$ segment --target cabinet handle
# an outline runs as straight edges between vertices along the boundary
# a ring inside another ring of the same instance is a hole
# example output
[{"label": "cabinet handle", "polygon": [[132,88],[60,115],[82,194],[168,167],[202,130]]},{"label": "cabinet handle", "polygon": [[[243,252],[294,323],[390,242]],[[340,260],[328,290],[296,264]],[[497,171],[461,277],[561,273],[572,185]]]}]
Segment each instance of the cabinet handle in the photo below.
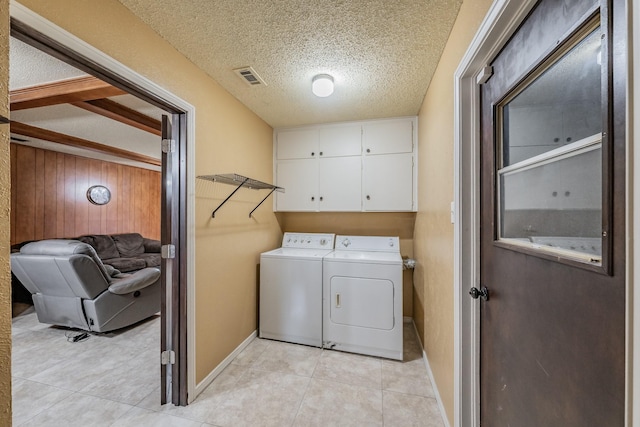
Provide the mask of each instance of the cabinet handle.
[{"label": "cabinet handle", "polygon": [[311,201],[315,201],[315,197],[313,195],[311,198]]},{"label": "cabinet handle", "polygon": [[369,200],[371,199],[369,194],[368,196],[367,194],[366,199]]},{"label": "cabinet handle", "polygon": [[311,156],[315,156],[315,152],[313,152],[312,151]]},{"label": "cabinet handle", "polygon": [[322,150],[320,153],[319,151],[319,155],[322,156],[323,154]]},{"label": "cabinet handle", "polygon": [[341,306],[340,295],[338,292],[336,295],[336,308],[340,308]]},{"label": "cabinet handle", "polygon": [[323,201],[323,197],[321,195],[319,199],[321,201]]},{"label": "cabinet handle", "polygon": [[370,153],[371,151],[368,147],[366,150],[367,153]]}]

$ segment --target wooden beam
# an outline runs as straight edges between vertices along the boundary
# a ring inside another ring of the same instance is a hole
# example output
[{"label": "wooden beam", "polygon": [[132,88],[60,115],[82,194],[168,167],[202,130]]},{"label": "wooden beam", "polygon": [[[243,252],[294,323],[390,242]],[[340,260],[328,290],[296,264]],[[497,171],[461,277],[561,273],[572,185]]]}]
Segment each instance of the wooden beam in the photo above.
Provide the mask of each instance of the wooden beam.
[{"label": "wooden beam", "polygon": [[161,160],[152,157],[87,140],[32,126],[20,122],[10,121],[10,131],[16,134],[48,141],[74,147],[81,148],[97,152],[157,166],[161,166]]},{"label": "wooden beam", "polygon": [[160,136],[161,134],[161,122],[116,102],[108,99],[97,99],[93,100],[75,102],[71,103],[72,105],[134,127],[141,130]]},{"label": "wooden beam", "polygon": [[13,111],[74,102],[88,101],[97,99],[126,94],[126,92],[92,76],[87,76],[25,88],[10,91],[10,110]]}]

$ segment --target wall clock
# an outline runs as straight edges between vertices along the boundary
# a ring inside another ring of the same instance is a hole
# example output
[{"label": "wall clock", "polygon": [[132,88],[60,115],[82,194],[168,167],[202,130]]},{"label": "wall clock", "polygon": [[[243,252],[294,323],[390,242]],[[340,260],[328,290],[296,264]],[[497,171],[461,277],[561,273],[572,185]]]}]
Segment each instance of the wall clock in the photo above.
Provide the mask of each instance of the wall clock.
[{"label": "wall clock", "polygon": [[95,185],[90,187],[87,191],[87,197],[90,202],[97,205],[104,205],[108,203],[111,199],[111,195],[110,190],[106,187],[102,185]]}]

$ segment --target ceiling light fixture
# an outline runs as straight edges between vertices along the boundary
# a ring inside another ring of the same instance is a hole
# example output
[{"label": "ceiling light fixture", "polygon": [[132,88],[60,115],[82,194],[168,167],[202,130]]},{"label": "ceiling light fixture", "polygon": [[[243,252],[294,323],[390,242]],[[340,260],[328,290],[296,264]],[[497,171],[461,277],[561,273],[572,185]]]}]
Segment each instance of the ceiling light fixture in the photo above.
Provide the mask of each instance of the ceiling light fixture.
[{"label": "ceiling light fixture", "polygon": [[314,77],[312,81],[312,91],[316,96],[321,97],[326,97],[332,94],[334,90],[334,82],[333,77],[327,74],[319,74]]}]

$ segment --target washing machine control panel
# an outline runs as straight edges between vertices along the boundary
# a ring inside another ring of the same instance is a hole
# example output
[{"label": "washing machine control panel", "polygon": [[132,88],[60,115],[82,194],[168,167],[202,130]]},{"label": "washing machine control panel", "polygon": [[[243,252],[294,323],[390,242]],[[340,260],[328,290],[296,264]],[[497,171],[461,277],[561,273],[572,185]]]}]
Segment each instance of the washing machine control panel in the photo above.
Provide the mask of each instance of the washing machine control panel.
[{"label": "washing machine control panel", "polygon": [[298,233],[286,232],[283,237],[282,247],[289,248],[312,249],[334,249],[335,235],[327,233]]}]

